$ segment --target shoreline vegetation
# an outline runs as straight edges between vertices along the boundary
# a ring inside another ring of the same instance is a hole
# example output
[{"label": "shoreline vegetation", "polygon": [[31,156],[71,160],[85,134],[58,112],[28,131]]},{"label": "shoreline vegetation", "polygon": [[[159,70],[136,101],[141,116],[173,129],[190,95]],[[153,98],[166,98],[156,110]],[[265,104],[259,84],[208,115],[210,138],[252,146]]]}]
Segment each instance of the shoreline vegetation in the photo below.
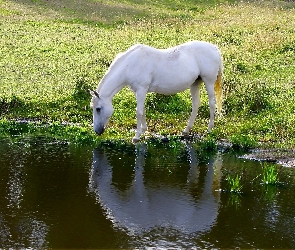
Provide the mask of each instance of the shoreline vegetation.
[{"label": "shoreline vegetation", "polygon": [[[0,137],[27,136],[40,135],[75,143],[94,144],[110,139],[130,141],[136,124],[135,110],[136,102],[133,93],[127,88],[118,93],[113,100],[115,111],[104,135],[98,138],[92,131],[92,111],[89,107],[90,95],[87,89],[96,89],[99,82],[117,53],[124,51],[133,44],[142,43],[159,48],[166,48],[191,40],[204,40],[217,45],[221,50],[224,62],[223,97],[223,115],[216,119],[214,129],[210,134],[206,134],[209,115],[207,95],[203,85],[201,92],[201,105],[192,133],[197,138],[215,144],[224,140],[237,149],[273,149],[290,152],[290,157],[294,159],[295,128],[295,1],[248,1],[186,0],[171,1],[127,0],[120,1],[104,0],[76,0],[74,5],[70,0],[57,1],[35,0],[0,0]],[[180,135],[189,117],[191,105],[189,90],[173,96],[163,96],[152,93],[148,95],[146,102],[147,120],[150,132],[165,137]]]}]

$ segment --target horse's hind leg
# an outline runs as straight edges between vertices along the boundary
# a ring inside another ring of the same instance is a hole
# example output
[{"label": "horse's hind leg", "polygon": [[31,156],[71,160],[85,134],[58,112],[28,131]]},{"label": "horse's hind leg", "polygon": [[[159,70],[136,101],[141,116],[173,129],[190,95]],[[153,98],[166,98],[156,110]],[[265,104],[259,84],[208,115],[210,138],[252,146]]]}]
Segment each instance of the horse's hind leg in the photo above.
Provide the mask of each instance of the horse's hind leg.
[{"label": "horse's hind leg", "polygon": [[197,80],[191,87],[190,90],[192,101],[192,111],[187,125],[183,132],[184,135],[187,135],[192,127],[193,127],[198,111],[198,109],[200,105],[200,87],[202,82],[201,80]]}]

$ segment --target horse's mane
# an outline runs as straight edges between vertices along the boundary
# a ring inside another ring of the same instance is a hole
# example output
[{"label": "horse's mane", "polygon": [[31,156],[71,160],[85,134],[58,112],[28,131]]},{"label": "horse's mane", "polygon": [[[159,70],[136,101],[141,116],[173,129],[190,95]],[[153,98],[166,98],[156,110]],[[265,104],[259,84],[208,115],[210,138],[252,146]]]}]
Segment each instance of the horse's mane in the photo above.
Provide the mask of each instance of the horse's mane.
[{"label": "horse's mane", "polygon": [[129,49],[124,52],[122,52],[118,53],[113,61],[110,66],[110,69],[116,65],[117,65],[117,63],[123,60],[127,56],[134,51],[140,49],[138,48],[147,47],[147,45],[140,44],[136,44],[132,46]]},{"label": "horse's mane", "polygon": [[118,53],[110,65],[109,68],[104,76],[101,81],[99,85],[101,87],[102,87],[101,85],[106,81],[106,77],[107,78],[110,71],[116,70],[116,67],[121,64],[119,63],[126,58],[129,54],[138,49],[144,47],[149,47],[146,45],[140,44],[136,44],[132,46],[129,49],[124,52],[122,52]]}]

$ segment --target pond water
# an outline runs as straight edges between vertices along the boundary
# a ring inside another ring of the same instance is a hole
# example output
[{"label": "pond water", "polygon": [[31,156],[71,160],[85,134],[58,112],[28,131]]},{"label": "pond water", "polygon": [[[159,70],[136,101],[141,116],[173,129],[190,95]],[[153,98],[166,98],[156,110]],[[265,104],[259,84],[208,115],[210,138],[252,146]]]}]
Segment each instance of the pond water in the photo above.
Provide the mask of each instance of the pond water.
[{"label": "pond water", "polygon": [[[191,143],[142,143],[136,146],[119,143],[106,143],[98,148],[76,147],[63,143],[51,142],[41,139],[24,139],[17,142],[6,140],[0,141],[0,248],[73,248],[77,249],[126,248],[235,248],[295,248],[295,169],[276,166],[282,184],[275,186],[261,184],[262,167],[267,167],[271,163],[262,163],[242,159],[230,153],[207,153]],[[241,175],[242,193],[238,194],[227,192],[228,188],[227,175]]]}]

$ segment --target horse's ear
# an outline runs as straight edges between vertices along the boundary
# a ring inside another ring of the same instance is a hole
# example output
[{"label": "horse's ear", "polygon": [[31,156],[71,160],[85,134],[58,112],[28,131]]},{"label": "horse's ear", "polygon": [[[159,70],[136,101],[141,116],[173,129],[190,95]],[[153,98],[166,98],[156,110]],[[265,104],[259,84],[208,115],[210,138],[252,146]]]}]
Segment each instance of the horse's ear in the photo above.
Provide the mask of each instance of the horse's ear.
[{"label": "horse's ear", "polygon": [[97,91],[88,89],[88,90],[93,97],[95,97],[99,98],[99,93]]}]

